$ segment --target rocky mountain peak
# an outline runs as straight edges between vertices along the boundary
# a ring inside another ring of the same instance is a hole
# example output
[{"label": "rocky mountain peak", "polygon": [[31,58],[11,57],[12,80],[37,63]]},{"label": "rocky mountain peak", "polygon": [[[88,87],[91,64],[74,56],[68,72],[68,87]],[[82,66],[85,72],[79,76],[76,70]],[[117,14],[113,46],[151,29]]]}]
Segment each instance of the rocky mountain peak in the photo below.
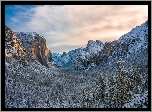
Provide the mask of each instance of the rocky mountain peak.
[{"label": "rocky mountain peak", "polygon": [[41,64],[46,66],[49,67],[51,63],[55,64],[52,59],[52,54],[51,52],[46,45],[46,39],[42,36],[38,34],[35,32],[14,32],[9,28],[5,25],[5,57],[15,57],[13,56],[21,57],[25,55],[31,55],[33,59],[34,59],[38,60]]},{"label": "rocky mountain peak", "polygon": [[30,52],[34,58],[34,59],[38,60],[41,64],[47,66],[48,68],[48,62],[52,62],[53,61],[52,58],[52,54],[51,52],[46,45],[46,39],[42,36],[38,34],[35,32],[15,32],[15,34],[19,37],[23,44],[23,45],[26,49],[26,50]]}]

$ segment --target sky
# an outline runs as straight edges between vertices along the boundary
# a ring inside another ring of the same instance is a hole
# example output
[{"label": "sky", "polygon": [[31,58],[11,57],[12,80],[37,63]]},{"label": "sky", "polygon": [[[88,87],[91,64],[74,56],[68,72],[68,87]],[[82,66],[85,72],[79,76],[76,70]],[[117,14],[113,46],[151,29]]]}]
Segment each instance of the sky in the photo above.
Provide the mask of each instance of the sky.
[{"label": "sky", "polygon": [[119,39],[122,35],[129,32],[133,28],[140,25],[145,22],[148,18],[148,5],[65,5],[61,6],[57,5],[5,5],[5,24],[15,32],[36,32],[44,37],[46,40],[47,47],[51,50],[52,53],[61,53],[76,49],[81,47],[85,48],[89,40],[95,40],[93,41],[99,40],[103,42],[107,42]]}]

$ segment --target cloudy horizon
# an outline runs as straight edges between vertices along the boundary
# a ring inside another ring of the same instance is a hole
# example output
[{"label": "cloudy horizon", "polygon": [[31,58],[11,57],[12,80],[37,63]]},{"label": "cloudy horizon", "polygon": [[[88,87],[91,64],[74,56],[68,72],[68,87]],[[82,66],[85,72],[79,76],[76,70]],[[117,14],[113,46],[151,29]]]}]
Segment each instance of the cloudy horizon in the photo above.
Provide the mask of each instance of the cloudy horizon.
[{"label": "cloudy horizon", "polygon": [[50,5],[5,5],[5,24],[15,32],[36,32],[44,37],[46,40],[47,47],[51,50],[52,53],[61,53],[76,49],[82,47],[86,47],[89,40],[99,40],[105,42],[116,40],[124,34],[128,33],[131,29],[142,24],[143,23],[148,20],[148,5],[66,5],[62,6]]}]

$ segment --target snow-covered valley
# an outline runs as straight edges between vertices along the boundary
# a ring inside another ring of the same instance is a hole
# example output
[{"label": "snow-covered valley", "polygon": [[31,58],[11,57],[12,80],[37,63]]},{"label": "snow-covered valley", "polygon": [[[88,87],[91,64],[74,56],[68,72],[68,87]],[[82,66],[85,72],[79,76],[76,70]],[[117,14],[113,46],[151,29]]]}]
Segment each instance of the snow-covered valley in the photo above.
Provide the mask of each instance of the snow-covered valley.
[{"label": "snow-covered valley", "polygon": [[79,48],[62,54],[54,53],[52,54],[50,50],[46,46],[45,38],[37,34],[29,33],[14,33],[11,29],[6,26],[5,29],[5,107],[8,108],[148,108],[148,19],[146,22],[135,28],[128,33],[120,37],[118,40],[104,43],[99,40],[93,41],[94,40],[89,40],[86,48]]},{"label": "snow-covered valley", "polygon": [[[111,100],[107,93],[105,93],[105,95],[102,99],[102,96],[103,92],[108,92],[107,90],[103,91],[102,88],[103,84],[102,80],[100,80],[100,75],[95,72],[80,71],[72,69],[60,68],[47,68],[36,61],[32,62],[30,62],[26,65],[24,65],[16,60],[15,59],[9,60],[6,59],[5,70],[5,92],[6,108],[61,108],[111,108],[109,105]],[[139,107],[143,108],[147,107],[147,103],[148,101],[147,96],[142,97],[142,99],[140,99],[139,95],[144,95],[144,94],[148,95],[147,91],[143,92],[145,93],[138,93],[138,94],[137,98],[135,97],[130,101],[131,103],[135,101],[133,100],[136,98],[136,105],[131,105],[128,103],[121,106],[129,108],[131,107],[135,108]],[[109,89],[108,82],[105,81],[106,83],[106,87],[104,88]],[[134,96],[136,95],[135,93]]]}]

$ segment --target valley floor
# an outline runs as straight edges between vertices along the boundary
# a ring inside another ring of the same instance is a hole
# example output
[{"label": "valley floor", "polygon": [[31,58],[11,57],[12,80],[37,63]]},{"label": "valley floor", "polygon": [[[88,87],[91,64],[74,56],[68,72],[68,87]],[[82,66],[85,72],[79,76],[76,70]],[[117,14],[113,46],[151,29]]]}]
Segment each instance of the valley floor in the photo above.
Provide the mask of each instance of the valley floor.
[{"label": "valley floor", "polygon": [[[29,62],[29,64],[25,65],[19,62],[18,62],[14,59],[10,60],[5,60],[5,107],[8,108],[110,108],[109,104],[109,100],[107,94],[105,94],[104,99],[102,95],[103,92],[100,80],[100,76],[98,72],[83,71],[71,69],[63,68],[57,68],[53,67],[48,69],[44,66],[43,66],[36,61],[32,62]],[[148,101],[143,102],[145,107],[145,104]],[[140,105],[142,104],[137,104]]]}]

